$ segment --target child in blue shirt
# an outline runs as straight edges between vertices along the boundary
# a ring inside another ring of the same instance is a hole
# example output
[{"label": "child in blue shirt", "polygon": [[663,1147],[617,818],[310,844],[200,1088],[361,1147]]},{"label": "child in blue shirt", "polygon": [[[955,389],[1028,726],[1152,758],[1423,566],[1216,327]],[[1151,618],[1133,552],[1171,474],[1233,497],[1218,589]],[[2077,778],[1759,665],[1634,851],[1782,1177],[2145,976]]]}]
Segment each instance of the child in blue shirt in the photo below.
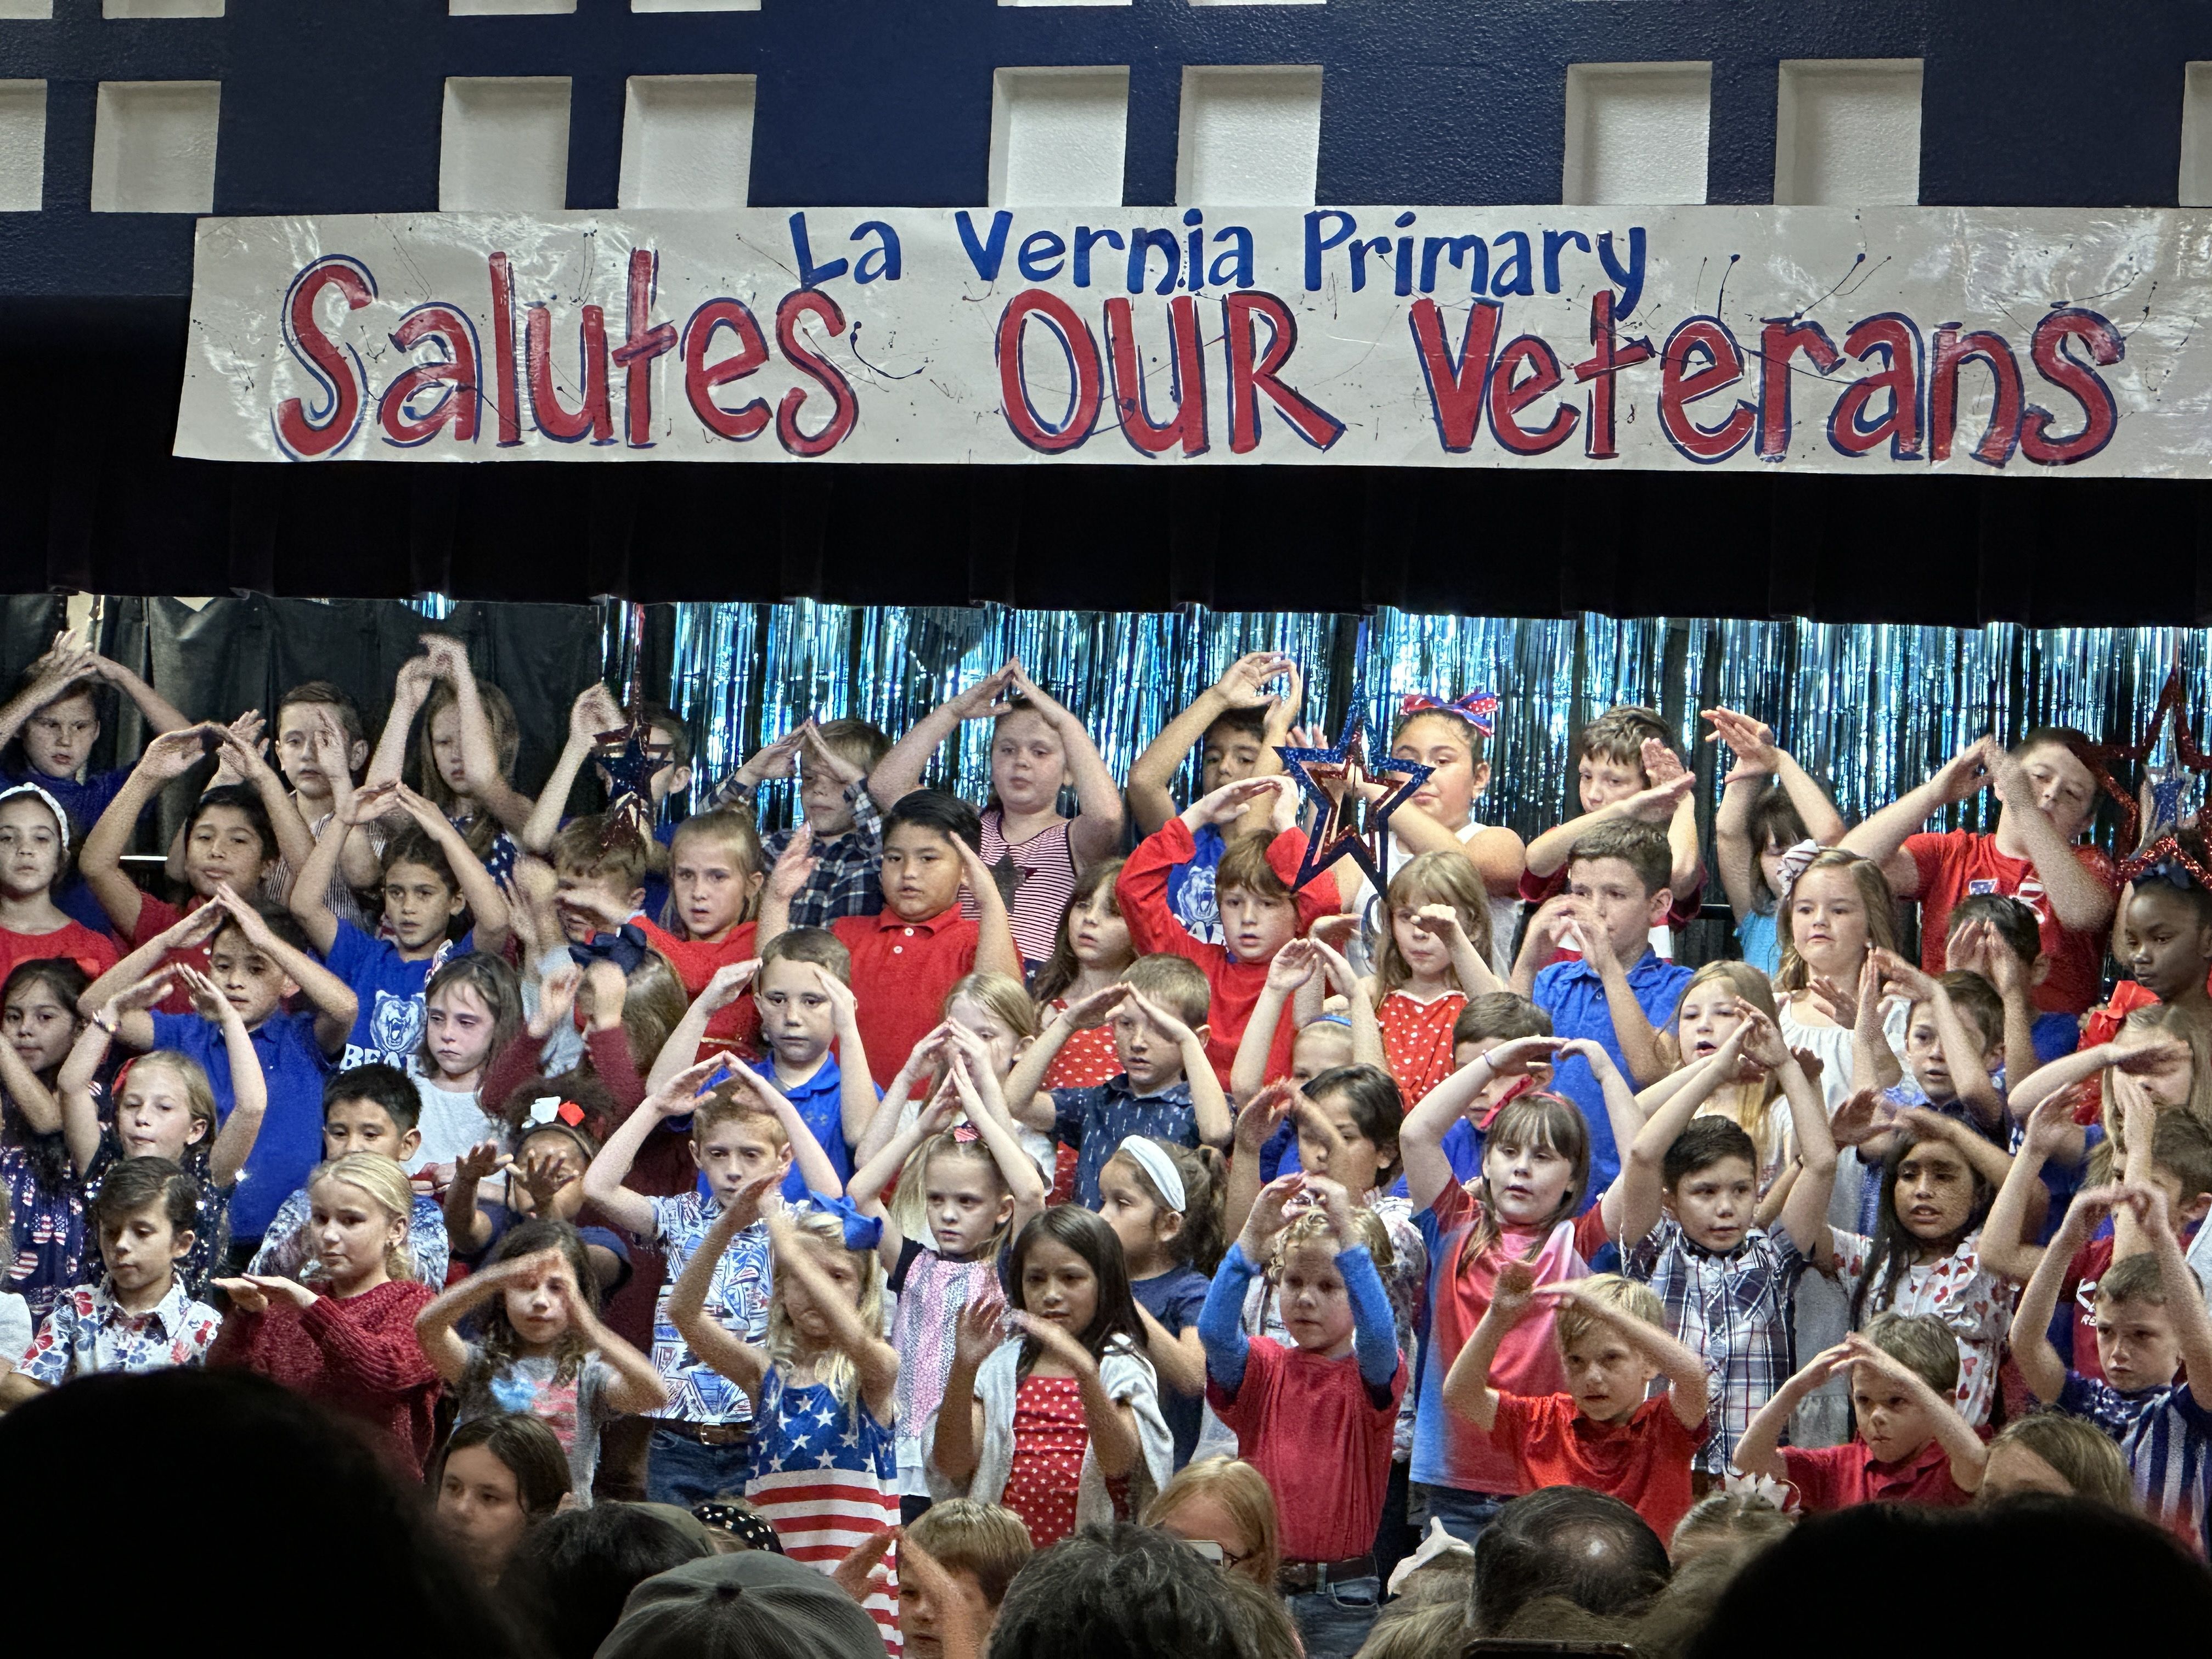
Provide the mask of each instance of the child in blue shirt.
[{"label": "child in blue shirt", "polygon": [[[441,811],[402,783],[368,786],[356,793],[294,881],[290,901],[293,914],[333,974],[349,985],[359,1004],[343,1057],[346,1066],[380,1061],[419,1076],[425,1018],[424,988],[429,975],[448,954],[478,950],[497,956],[503,950],[508,927],[508,908],[495,881]],[[361,824],[396,810],[413,822],[387,842],[382,856],[384,921],[389,938],[375,938],[333,913],[327,902],[328,889],[347,842]],[[475,926],[456,945],[449,936],[453,921],[465,910]]]},{"label": "child in blue shirt", "polygon": [[[1650,947],[1650,930],[1664,923],[1674,900],[1669,887],[1674,859],[1666,831],[1656,824],[1624,817],[1601,820],[1575,841],[1567,860],[1568,891],[1546,902],[1528,925],[1513,975],[1514,988],[1548,1013],[1559,1038],[1595,1040],[1638,1091],[1650,1086],[1668,1073],[1656,1032],[1669,1022],[1692,971],[1660,958]],[[1589,1125],[1590,1136],[1589,1191],[1603,1191],[1619,1173],[1621,1150],[1616,1146],[1598,1081],[1583,1059],[1570,1054],[1560,1064],[1552,1089],[1576,1102]],[[1582,958],[1539,966],[1571,937],[1579,943]]]},{"label": "child in blue shirt", "polygon": [[[242,1245],[260,1238],[285,1194],[301,1186],[324,1153],[319,1131],[324,1079],[356,1016],[356,997],[344,981],[313,959],[297,925],[289,915],[263,913],[224,883],[185,924],[187,938],[208,935],[209,980],[244,1024],[264,1081],[267,1109],[228,1208],[231,1236]],[[228,1122],[235,1104],[224,1033],[218,1024],[198,1012],[179,1015],[128,1007],[114,1016],[116,1036],[129,1048],[174,1051],[196,1061],[209,1080],[220,1120]],[[79,1012],[90,1018],[157,967],[175,942],[167,933],[146,942],[85,991]],[[313,1012],[287,1012],[288,1000],[304,994]]]}]

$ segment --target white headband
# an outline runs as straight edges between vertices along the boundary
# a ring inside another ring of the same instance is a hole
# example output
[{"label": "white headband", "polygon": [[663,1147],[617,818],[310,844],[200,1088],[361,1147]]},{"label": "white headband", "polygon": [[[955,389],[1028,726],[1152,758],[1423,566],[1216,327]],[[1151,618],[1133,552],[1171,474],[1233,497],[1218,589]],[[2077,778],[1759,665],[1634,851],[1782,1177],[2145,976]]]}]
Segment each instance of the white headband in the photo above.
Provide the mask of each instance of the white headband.
[{"label": "white headband", "polygon": [[24,793],[34,795],[52,811],[58,823],[61,852],[64,859],[68,855],[70,842],[70,825],[67,813],[50,793],[34,783],[22,782],[0,790],[0,801]]},{"label": "white headband", "polygon": [[1127,1156],[1145,1172],[1170,1211],[1183,1212],[1188,1201],[1182,1180],[1172,1160],[1158,1143],[1147,1137],[1130,1136],[1121,1140],[1115,1156]]}]

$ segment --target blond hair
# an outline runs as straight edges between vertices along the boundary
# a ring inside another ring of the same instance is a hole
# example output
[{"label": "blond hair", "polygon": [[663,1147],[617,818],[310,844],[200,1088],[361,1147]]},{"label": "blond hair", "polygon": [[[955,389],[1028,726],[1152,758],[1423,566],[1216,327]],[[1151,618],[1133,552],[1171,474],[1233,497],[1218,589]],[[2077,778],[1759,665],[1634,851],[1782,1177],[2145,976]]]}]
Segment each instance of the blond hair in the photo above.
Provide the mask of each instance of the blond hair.
[{"label": "blond hair", "polygon": [[964,998],[975,1002],[1005,1024],[1018,1039],[1036,1037],[1042,1028],[1037,1007],[1021,981],[1006,974],[991,971],[974,971],[957,980],[947,992],[942,1007],[947,1017],[953,1000]]},{"label": "blond hair", "polygon": [[[2184,1110],[2200,1123],[2212,1129],[2212,1029],[2192,1011],[2179,1005],[2158,1003],[2134,1009],[2124,1018],[2118,1036],[2136,1038],[2128,1047],[2142,1046],[2160,1037],[2180,1040],[2189,1048],[2192,1070],[2189,1095]],[[2122,1112],[2117,1103],[2117,1068],[2108,1066],[2100,1074],[2104,1121],[2111,1169],[2119,1168],[2127,1153]],[[2106,1176],[2093,1164],[2092,1178],[2102,1181]]]},{"label": "blond hair", "polygon": [[353,1186],[401,1224],[398,1237],[386,1249],[386,1276],[396,1281],[414,1278],[410,1237],[414,1198],[411,1186],[401,1163],[381,1154],[354,1152],[322,1164],[312,1171],[307,1184],[309,1190],[325,1182]]},{"label": "blond hair", "polygon": [[[1837,847],[1823,850],[1814,857],[1796,878],[1799,884],[1816,872],[1847,870],[1855,884],[1866,914],[1869,947],[1895,951],[1899,940],[1894,900],[1878,863]],[[1777,989],[1788,992],[1808,988],[1811,969],[1798,954],[1794,941],[1791,903],[1786,900],[1778,908],[1780,916],[1781,966],[1773,981]]]},{"label": "blond hair", "polygon": [[949,1571],[967,1571],[974,1577],[988,1606],[994,1609],[1002,1602],[1010,1582],[1035,1550],[1028,1528],[1017,1513],[1000,1504],[963,1498],[939,1500],[903,1529],[906,1539]]},{"label": "blond hair", "polygon": [[1232,1571],[1267,1588],[1274,1585],[1281,1559],[1277,1505],[1266,1480],[1254,1466],[1221,1455],[1196,1459],[1178,1472],[1145,1509],[1140,1520],[1145,1526],[1159,1527],[1192,1499],[1207,1496],[1219,1504],[1254,1547],[1253,1553]]},{"label": "blond hair", "polygon": [[[884,1328],[884,1274],[878,1252],[872,1248],[855,1251],[846,1245],[842,1221],[836,1214],[810,1209],[792,1214],[793,1227],[803,1237],[845,1253],[858,1272],[860,1289],[855,1312],[864,1329],[879,1333]],[[800,1357],[800,1340],[786,1310],[784,1293],[788,1276],[778,1273],[774,1279],[766,1344],[772,1365],[787,1369]],[[816,1362],[816,1376],[850,1412],[859,1395],[859,1371],[852,1357],[839,1349]]]},{"label": "blond hair", "polygon": [[[1631,1318],[1663,1331],[1668,1322],[1664,1304],[1650,1286],[1613,1273],[1589,1276],[1583,1281],[1582,1290],[1590,1299]],[[1580,1305],[1579,1301],[1567,1301],[1558,1309],[1554,1316],[1554,1334],[1562,1352],[1583,1340],[1607,1322]]]},{"label": "blond hair", "polygon": [[119,1104],[133,1079],[148,1068],[168,1073],[185,1096],[188,1111],[194,1122],[203,1125],[204,1132],[192,1145],[204,1152],[210,1149],[220,1122],[216,1101],[206,1073],[198,1062],[182,1053],[158,1048],[132,1058],[118,1078],[112,1096]]},{"label": "blond hair", "polygon": [[1407,861],[1389,881],[1386,896],[1386,915],[1376,954],[1373,997],[1378,1008],[1389,994],[1409,981],[1413,973],[1400,951],[1389,918],[1400,911],[1413,911],[1425,904],[1444,904],[1454,909],[1478,957],[1487,960],[1492,950],[1492,931],[1487,890],[1470,860],[1457,853],[1434,852],[1421,854]]},{"label": "blond hair", "polygon": [[[1773,1071],[1757,1082],[1732,1081],[1719,1085],[1694,1115],[1723,1116],[1747,1132],[1757,1152],[1755,1174],[1762,1194],[1772,1176],[1786,1165],[1795,1152],[1793,1123],[1784,1099],[1780,1073]],[[1773,1021],[1778,1022],[1778,1008],[1767,975],[1741,960],[1726,959],[1710,962],[1696,971],[1677,1000],[1677,1019],[1657,1036],[1662,1054],[1672,1071],[1684,1065],[1679,1037],[1680,1010],[1700,987],[1725,980],[1736,996]]]},{"label": "blond hair", "polygon": [[2133,1485],[2124,1457],[2115,1442],[2091,1424],[2055,1410],[2037,1412],[2012,1421],[1991,1440],[1987,1449],[1993,1455],[2001,1447],[2015,1446],[2044,1462],[2067,1483],[2075,1497],[2131,1513],[2136,1510]]}]

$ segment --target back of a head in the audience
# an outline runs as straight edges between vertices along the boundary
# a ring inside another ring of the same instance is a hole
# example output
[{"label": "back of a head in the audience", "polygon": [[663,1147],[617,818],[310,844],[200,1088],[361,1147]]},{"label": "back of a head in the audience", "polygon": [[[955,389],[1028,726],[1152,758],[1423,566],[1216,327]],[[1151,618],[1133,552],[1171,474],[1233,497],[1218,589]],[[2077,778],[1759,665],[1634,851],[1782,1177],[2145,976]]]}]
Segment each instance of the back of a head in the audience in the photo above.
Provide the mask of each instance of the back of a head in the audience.
[{"label": "back of a head in the audience", "polygon": [[[0,1575],[25,1592],[10,1597],[5,1646],[16,1654],[84,1649],[88,1618],[112,1633],[176,1632],[179,1608],[199,1578],[190,1561],[210,1547],[244,1551],[221,1596],[228,1646],[248,1651],[307,1645],[322,1659],[391,1659],[397,1632],[419,1659],[501,1659],[520,1650],[501,1618],[437,1536],[421,1488],[403,1486],[354,1427],[275,1383],[243,1371],[174,1369],[148,1375],[100,1375],[75,1381],[0,1418],[0,1469],[10,1498],[0,1505]],[[87,1580],[88,1564],[102,1560],[134,1511],[148,1540],[166,1540],[140,1559],[114,1559]],[[279,1571],[241,1565],[282,1535],[313,1540],[311,1550]],[[349,1603],[374,1607],[373,1619],[346,1613]]]},{"label": "back of a head in the audience", "polygon": [[[1810,1519],[1743,1566],[1687,1653],[1687,1659],[1735,1659],[1747,1653],[1787,1651],[1791,1659],[1856,1659],[1877,1650],[1887,1659],[1952,1659],[1969,1654],[2016,1656],[2098,1651],[2118,1644],[2114,1619],[2144,1613],[2171,1632],[2201,1633],[2212,1627],[2212,1573],[2159,1527],[2105,1505],[2036,1493],[1968,1510],[1870,1504]],[[1839,1564],[1847,1564],[1850,1584],[1881,1587],[1879,1595],[1861,1595],[1840,1589]],[[2082,1564],[2094,1564],[2094,1583],[2118,1592],[2101,1595],[2082,1578]]]},{"label": "back of a head in the audience", "polygon": [[714,1549],[702,1528],[695,1533],[678,1526],[662,1506],[608,1503],[556,1514],[532,1530],[519,1547],[501,1583],[501,1592],[518,1621],[533,1629],[548,1659],[590,1659],[614,1628],[632,1591],[645,1579],[708,1556]]},{"label": "back of a head in the audience", "polygon": [[779,1554],[757,1551],[711,1555],[669,1569],[639,1583],[628,1598],[618,1621],[597,1650],[598,1659],[882,1659],[884,1645],[874,1620],[822,1571]]},{"label": "back of a head in the audience", "polygon": [[1639,1613],[1664,1587],[1671,1572],[1665,1545],[1632,1508],[1611,1496],[1577,1487],[1549,1487],[1510,1502],[1475,1542],[1472,1626],[1477,1635],[1503,1635],[1522,1607],[1539,1600],[1555,1597],[1606,1619]]},{"label": "back of a head in the audience", "polygon": [[1034,1556],[1010,1585],[989,1646],[989,1659],[1249,1659],[1249,1614],[1226,1585],[1224,1572],[1183,1542],[1160,1530],[1126,1523],[1080,1534]]}]

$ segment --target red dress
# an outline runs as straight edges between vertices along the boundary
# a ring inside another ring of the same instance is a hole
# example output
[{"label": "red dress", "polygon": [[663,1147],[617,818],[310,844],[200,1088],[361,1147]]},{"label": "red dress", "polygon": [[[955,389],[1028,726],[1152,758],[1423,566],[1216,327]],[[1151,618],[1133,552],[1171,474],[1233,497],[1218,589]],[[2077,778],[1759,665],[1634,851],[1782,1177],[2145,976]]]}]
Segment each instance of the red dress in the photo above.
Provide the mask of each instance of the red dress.
[{"label": "red dress", "polygon": [[1408,1110],[1455,1070],[1451,1032],[1468,1000],[1463,994],[1449,991],[1424,1004],[1402,988],[1389,994],[1376,1013],[1388,1067],[1397,1084]]},{"label": "red dress", "polygon": [[1035,1547],[1040,1550],[1073,1534],[1081,1472],[1089,1442],[1088,1425],[1077,1378],[1030,1376],[1018,1383],[1014,1415],[1014,1450],[1003,1500],[1024,1522]]}]

